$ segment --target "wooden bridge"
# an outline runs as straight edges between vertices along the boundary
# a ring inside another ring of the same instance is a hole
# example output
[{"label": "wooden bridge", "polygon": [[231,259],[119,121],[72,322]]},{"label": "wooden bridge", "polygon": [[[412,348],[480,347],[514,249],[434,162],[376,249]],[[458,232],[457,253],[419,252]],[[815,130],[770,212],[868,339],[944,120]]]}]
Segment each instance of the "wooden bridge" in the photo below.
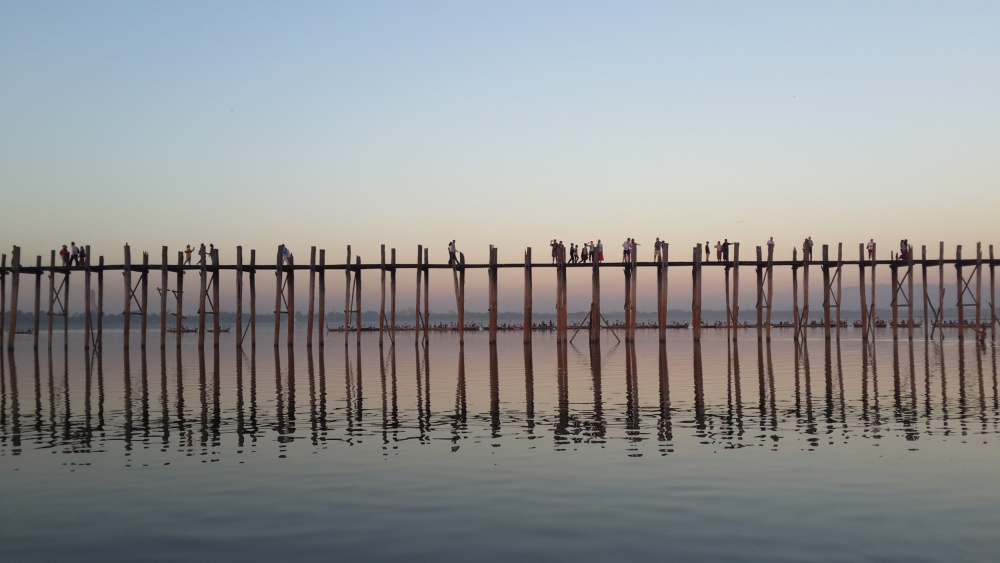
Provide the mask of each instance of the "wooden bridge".
[{"label": "wooden bridge", "polygon": [[[5,253],[0,264],[0,341],[6,328],[8,349],[14,348],[21,278],[34,276],[34,347],[39,344],[43,276],[48,276],[48,342],[51,349],[54,317],[63,317],[63,333],[68,332],[69,281],[72,274],[81,273],[84,279],[85,348],[99,348],[103,342],[104,272],[121,271],[124,277],[124,347],[130,347],[131,317],[139,316],[140,346],[146,348],[150,277],[159,273],[160,348],[166,347],[169,316],[175,316],[176,346],[181,346],[184,280],[186,273],[199,274],[198,346],[204,348],[207,333],[212,333],[213,345],[219,347],[219,286],[221,271],[235,271],[237,316],[236,346],[243,347],[247,336],[256,347],[257,325],[256,272],[269,270],[276,276],[273,344],[278,347],[283,315],[287,320],[287,345],[294,344],[295,275],[309,273],[307,346],[312,346],[318,313],[318,343],[324,345],[326,309],[326,273],[339,270],[345,273],[344,327],[345,345],[352,331],[361,342],[361,271],[378,269],[381,274],[379,342],[396,341],[397,313],[396,274],[400,269],[416,272],[415,343],[427,343],[429,331],[429,270],[451,270],[458,314],[458,338],[464,344],[465,274],[468,269],[487,269],[489,284],[489,335],[491,344],[497,337],[497,273],[500,268],[524,269],[524,342],[532,340],[532,278],[535,268],[556,270],[556,332],[559,343],[571,339],[567,317],[567,269],[588,268],[592,271],[592,303],[584,325],[591,341],[600,341],[602,326],[609,326],[601,312],[600,273],[611,268],[623,271],[625,322],[621,328],[627,341],[636,338],[637,271],[653,269],[657,280],[657,320],[660,341],[666,338],[667,321],[668,273],[681,267],[690,271],[692,287],[692,333],[694,341],[701,341],[702,270],[723,267],[728,328],[739,326],[739,276],[741,268],[752,268],[756,278],[756,339],[771,339],[774,268],[791,268],[792,279],[794,339],[805,339],[809,322],[809,270],[819,268],[823,286],[823,335],[827,340],[841,331],[841,276],[844,266],[858,266],[863,339],[873,337],[877,267],[888,268],[892,284],[892,334],[898,340],[901,324],[910,340],[914,338],[915,272],[921,272],[923,335],[928,340],[944,325],[945,264],[955,268],[959,338],[973,330],[977,339],[996,338],[995,269],[997,264],[991,244],[986,259],[978,242],[974,257],[963,258],[960,244],[953,258],[945,258],[943,241],[936,258],[928,258],[925,245],[917,260],[911,247],[905,260],[895,256],[888,260],[865,259],[865,243],[859,244],[858,260],[843,260],[843,243],[837,245],[835,258],[824,244],[820,259],[798,259],[795,249],[791,261],[773,261],[772,249],[757,246],[754,260],[740,260],[740,244],[735,242],[733,260],[712,262],[702,259],[705,250],[700,243],[692,248],[690,260],[670,262],[668,244],[664,242],[660,261],[638,262],[633,252],[630,262],[567,263],[565,249],[559,249],[554,263],[532,263],[531,247],[526,249],[523,263],[499,263],[497,247],[490,247],[488,264],[466,264],[463,256],[453,264],[430,264],[428,250],[418,245],[415,263],[399,264],[392,248],[387,263],[385,244],[381,248],[381,262],[364,264],[347,249],[344,263],[326,264],[326,251],[311,246],[309,264],[288,264],[279,245],[273,264],[256,264],[256,250],[250,250],[249,263],[245,263],[242,246],[236,248],[236,264],[220,265],[218,249],[202,250],[198,265],[185,264],[183,252],[177,252],[177,264],[170,265],[167,246],[163,246],[160,264],[150,264],[147,252],[138,265],[133,263],[129,245],[124,246],[124,263],[110,266],[101,255],[96,265],[58,266],[54,249],[46,267],[38,255],[34,266],[23,265],[19,247],[14,246],[9,267]],[[931,301],[927,279],[928,269],[938,269],[937,308]],[[984,321],[982,302],[984,265],[989,271],[988,320]],[[244,281],[249,287],[249,320],[244,324]],[[174,295],[176,313],[167,315],[169,295]],[[175,275],[175,289],[167,289],[170,275]],[[96,305],[90,301],[96,275]],[[974,322],[965,314],[968,307],[974,308]],[[800,273],[802,286],[801,308],[798,292]],[[9,302],[7,295],[7,276],[11,279]],[[352,313],[355,317],[355,329],[350,329]],[[8,302],[12,316],[5,320]],[[736,339],[739,331],[731,330],[731,338]]]}]

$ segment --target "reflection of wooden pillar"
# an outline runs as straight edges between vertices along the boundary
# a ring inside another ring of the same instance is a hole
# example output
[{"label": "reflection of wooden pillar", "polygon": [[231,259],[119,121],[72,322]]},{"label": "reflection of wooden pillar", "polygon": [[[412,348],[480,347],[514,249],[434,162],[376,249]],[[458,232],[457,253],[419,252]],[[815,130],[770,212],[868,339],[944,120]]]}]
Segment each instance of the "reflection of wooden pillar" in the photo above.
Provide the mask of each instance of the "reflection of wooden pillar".
[{"label": "reflection of wooden pillar", "polygon": [[962,272],[961,255],[962,245],[957,245],[956,254],[956,262],[955,262],[957,281],[957,303],[958,323],[959,329],[958,334],[960,340],[964,340],[964,335],[965,329],[964,322],[964,278]]},{"label": "reflection of wooden pillar", "polygon": [[524,300],[523,343],[532,343],[532,321],[533,313],[532,309],[533,289],[531,254],[531,247],[527,247],[525,254],[525,269],[524,273],[525,277]]},{"label": "reflection of wooden pillar", "polygon": [[859,281],[861,316],[862,332],[862,339],[867,341],[868,335],[868,316],[866,298],[865,263],[865,247],[864,243],[859,243]]},{"label": "reflection of wooden pillar", "polygon": [[701,331],[701,270],[702,248],[700,243],[693,248],[692,275],[692,318],[693,340],[700,343]]}]

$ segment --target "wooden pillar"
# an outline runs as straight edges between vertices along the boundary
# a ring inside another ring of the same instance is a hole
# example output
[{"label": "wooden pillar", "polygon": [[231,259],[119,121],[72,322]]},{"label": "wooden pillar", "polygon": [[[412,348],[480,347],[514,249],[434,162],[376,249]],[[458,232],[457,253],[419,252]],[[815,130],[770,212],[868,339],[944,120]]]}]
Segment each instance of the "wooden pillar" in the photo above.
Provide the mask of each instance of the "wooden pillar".
[{"label": "wooden pillar", "polygon": [[423,312],[424,318],[423,342],[426,344],[429,340],[429,248],[424,248],[424,255],[424,308]]},{"label": "wooden pillar", "polygon": [[198,324],[198,346],[199,350],[204,349],[205,337],[205,324],[207,312],[206,309],[208,290],[208,272],[207,270],[209,258],[203,250],[199,263],[200,285],[199,293]]},{"label": "wooden pillar", "polygon": [[600,342],[600,336],[602,316],[601,312],[600,291],[600,262],[599,257],[595,255],[592,261],[592,304],[590,322],[590,341],[594,343]]},{"label": "wooden pillar", "polygon": [[276,349],[279,344],[279,340],[282,310],[283,272],[283,250],[282,245],[277,248],[275,267],[276,284],[274,316],[275,323],[273,344]]},{"label": "wooden pillar", "polygon": [[147,342],[148,312],[148,283],[149,261],[148,252],[143,252],[143,264],[142,271],[140,275],[141,291],[141,310],[140,314],[141,322],[141,348],[145,350]]},{"label": "wooden pillar", "polygon": [[345,346],[347,345],[348,339],[350,320],[350,305],[352,289],[351,286],[351,246],[347,244],[346,254],[345,275],[346,279],[345,286],[344,326],[343,327],[345,339],[344,340]]},{"label": "wooden pillar", "polygon": [[877,248],[877,243],[875,243],[875,247],[873,249],[873,257],[871,261],[871,286],[870,293],[869,314],[868,314],[870,334],[873,342],[875,333],[874,333],[876,317],[876,272],[877,260],[875,259]]},{"label": "wooden pillar", "polygon": [[804,253],[802,261],[803,275],[803,303],[802,316],[800,320],[800,332],[804,340],[807,336],[809,309],[809,259]]},{"label": "wooden pillar", "polygon": [[236,345],[238,349],[242,348],[244,336],[243,321],[243,257],[242,246],[238,245],[236,249],[237,253],[236,266],[236,308],[237,306],[236,315],[237,326],[236,337]]},{"label": "wooden pillar", "polygon": [[894,341],[898,339],[898,296],[899,290],[898,269],[898,265],[895,261],[890,264],[892,296],[891,304],[892,314],[892,333]]},{"label": "wooden pillar", "polygon": [[126,351],[129,347],[131,316],[132,290],[132,277],[130,248],[127,243],[124,247],[124,301],[123,320],[124,326],[123,345]]},{"label": "wooden pillar", "polygon": [[362,331],[362,285],[361,264],[361,260],[360,256],[356,256],[355,289],[356,296],[355,301],[356,336],[356,342],[360,346]]},{"label": "wooden pillar", "polygon": [[383,243],[380,247],[380,278],[381,292],[379,316],[379,342],[380,346],[383,344],[384,336],[385,303],[386,299],[386,257],[385,246]]},{"label": "wooden pillar", "polygon": [[768,246],[766,275],[767,279],[767,287],[766,302],[767,306],[766,321],[766,340],[770,343],[771,337],[773,298],[773,245]]},{"label": "wooden pillar", "polygon": [[285,285],[287,316],[287,346],[291,348],[294,344],[294,328],[295,314],[294,291],[294,264],[290,260],[285,273],[286,280]]},{"label": "wooden pillar", "polygon": [[631,330],[632,322],[631,315],[632,309],[631,305],[632,285],[632,277],[633,269],[630,261],[623,264],[624,278],[624,291],[625,289],[624,302],[625,325],[624,329],[626,342],[631,342]]},{"label": "wooden pillar", "polygon": [[907,250],[907,274],[906,274],[908,286],[907,293],[908,327],[908,340],[912,342],[914,330],[913,305],[913,290],[914,286],[913,265],[913,249],[911,245]]},{"label": "wooden pillar", "polygon": [[[733,271],[733,325],[738,327],[739,309],[739,271],[740,243],[736,241],[733,245],[734,250],[732,267]],[[699,264],[699,294],[701,286],[701,273]],[[732,333],[734,341],[738,333],[735,329]]]},{"label": "wooden pillar", "polygon": [[942,331],[940,334],[943,339],[944,307],[945,284],[944,267],[944,242],[939,240],[939,259],[938,263],[939,275],[939,288],[938,319]]},{"label": "wooden pillar", "polygon": [[177,274],[175,299],[176,297],[176,318],[175,327],[176,347],[179,349],[182,343],[183,315],[183,284],[184,276],[183,253],[179,251],[178,253]]},{"label": "wooden pillar", "polygon": [[311,245],[310,254],[309,294],[308,301],[309,299],[307,319],[307,348],[312,348],[315,317],[315,301],[316,279],[316,247]]},{"label": "wooden pillar", "polygon": [[533,287],[532,280],[531,247],[528,247],[525,252],[524,261],[524,310],[523,333],[523,342],[527,344],[532,342],[532,319],[533,315],[532,308]]},{"label": "wooden pillar", "polygon": [[862,332],[862,339],[867,341],[868,335],[868,316],[866,304],[865,260],[865,243],[859,243],[859,281],[861,316]]},{"label": "wooden pillar", "polygon": [[990,276],[990,313],[991,339],[996,340],[996,327],[998,323],[996,312],[995,273],[995,265],[993,245],[991,244],[989,248]]},{"label": "wooden pillar", "polygon": [[658,306],[659,342],[665,342],[667,318],[668,288],[668,244],[665,242],[661,242],[661,261],[657,265],[658,277],[657,281],[658,285]]},{"label": "wooden pillar", "polygon": [[[99,256],[98,283],[98,298],[97,321],[97,348],[101,349],[103,345],[103,306],[104,286],[103,282],[104,276],[104,256]],[[91,259],[91,256],[88,250],[88,263]]]},{"label": "wooden pillar", "polygon": [[459,256],[460,265],[459,270],[459,293],[458,316],[459,329],[460,345],[464,345],[464,324],[465,302],[465,260],[464,253]]},{"label": "wooden pillar", "polygon": [[54,311],[56,299],[55,277],[56,273],[55,259],[56,253],[53,249],[50,254],[49,281],[49,298],[47,316],[47,349],[52,350],[53,334],[53,328],[55,311]]},{"label": "wooden pillar", "polygon": [[[85,350],[89,351],[91,347],[92,337],[92,317],[91,282],[91,250],[88,244],[86,250],[87,259],[84,268],[84,281],[85,325],[84,329],[85,341]],[[54,252],[53,254],[53,264],[54,262]]]},{"label": "wooden pillar", "polygon": [[256,268],[255,259],[255,249],[251,249],[249,280],[250,296],[250,321],[251,343],[251,347],[255,349],[256,343],[256,302],[255,279]]},{"label": "wooden pillar", "polygon": [[829,256],[829,248],[827,244],[822,244],[822,271],[824,290],[823,309],[824,307],[824,336],[825,340],[830,340],[831,336],[831,314],[830,310],[831,300],[831,286],[830,282],[831,278],[829,270],[830,269]]},{"label": "wooden pillar", "polygon": [[692,324],[695,331],[693,335],[695,342],[699,342],[701,333],[701,308],[702,258],[702,248],[699,243],[693,250],[692,271]]},{"label": "wooden pillar", "polygon": [[[165,350],[167,322],[167,303],[168,285],[169,281],[168,276],[168,246],[163,246],[161,250],[161,269],[160,310],[160,349]],[[87,277],[86,284],[87,303],[86,307],[89,315],[89,259],[87,263],[88,268],[86,273]],[[87,254],[89,258],[89,249],[88,248]],[[86,323],[89,324],[89,318]]]},{"label": "wooden pillar", "polygon": [[960,340],[964,340],[965,327],[964,322],[964,278],[962,272],[961,255],[962,245],[957,245],[955,267],[956,268],[957,282],[956,286],[957,290],[957,302],[958,324],[959,328],[958,333]]},{"label": "wooden pillar", "polygon": [[2,344],[4,332],[6,325],[6,286],[7,264],[7,255],[3,253],[0,257],[0,342]]},{"label": "wooden pillar", "polygon": [[923,319],[924,339],[928,341],[931,321],[928,315],[928,303],[929,299],[927,287],[927,272],[928,268],[927,259],[926,245],[921,245],[921,262],[922,284],[923,302],[922,315]]},{"label": "wooden pillar", "polygon": [[976,330],[978,331],[982,329],[981,318],[981,306],[982,284],[982,253],[981,242],[977,242],[976,249],[977,253],[976,260],[976,295],[975,308]]},{"label": "wooden pillar", "polygon": [[[630,333],[631,341],[635,342],[635,337],[637,321],[637,290],[638,286],[637,275],[637,247],[633,245],[630,255],[630,267],[632,271],[631,278],[632,282],[631,287],[630,304],[631,308],[630,315]],[[568,284],[564,283],[564,287],[568,289]],[[564,294],[564,301],[565,303],[565,292]],[[564,310],[566,309],[564,303]]]},{"label": "wooden pillar", "polygon": [[498,301],[497,297],[498,293],[497,288],[498,279],[497,272],[497,249],[490,244],[489,255],[488,281],[489,287],[488,293],[489,305],[489,344],[495,344],[497,335]]},{"label": "wooden pillar", "polygon": [[565,343],[568,338],[567,289],[566,260],[566,250],[564,245],[560,244],[559,253],[557,261],[557,283],[558,287],[557,296],[557,343]]},{"label": "wooden pillar", "polygon": [[20,248],[13,245],[12,255],[11,278],[11,316],[8,334],[8,350],[13,350],[16,331],[18,310],[17,306],[18,300],[19,278],[20,274]]},{"label": "wooden pillar", "polygon": [[841,320],[842,285],[842,273],[843,257],[842,252],[843,250],[842,243],[838,243],[837,263],[835,276],[837,280],[836,301],[836,327],[835,331],[838,342],[840,338]]},{"label": "wooden pillar", "polygon": [[35,285],[35,293],[33,319],[33,349],[38,350],[40,313],[41,297],[42,256],[36,256],[36,262]]},{"label": "wooden pillar", "polygon": [[763,325],[764,319],[763,315],[764,301],[764,270],[762,252],[762,248],[758,245],[756,248],[756,257],[757,261],[756,270],[756,287],[757,291],[756,314],[756,333],[758,342],[763,340]]},{"label": "wooden pillar", "polygon": [[396,335],[396,250],[394,247],[391,251],[390,291],[390,310],[391,338],[394,346]]},{"label": "wooden pillar", "polygon": [[321,348],[324,346],[326,329],[325,288],[325,249],[319,249],[318,289],[319,293],[318,300],[318,343]]},{"label": "wooden pillar", "polygon": [[421,310],[421,295],[422,273],[423,249],[422,245],[418,245],[417,259],[416,278],[415,316],[414,333],[415,341],[415,345],[419,344],[420,338],[420,324],[422,319]]},{"label": "wooden pillar", "polygon": [[793,338],[796,343],[799,341],[801,330],[801,320],[798,302],[798,273],[799,263],[797,257],[797,249],[793,247],[792,270],[793,305]]},{"label": "wooden pillar", "polygon": [[70,272],[67,270],[64,281],[62,285],[63,289],[63,298],[62,303],[63,303],[64,345],[64,349],[68,349],[68,335],[69,301],[70,279]]},{"label": "wooden pillar", "polygon": [[[216,349],[219,347],[221,334],[220,316],[221,314],[219,280],[219,267],[220,261],[218,248],[212,249],[212,284],[213,332],[213,345]],[[218,354],[215,358],[218,359]]]}]

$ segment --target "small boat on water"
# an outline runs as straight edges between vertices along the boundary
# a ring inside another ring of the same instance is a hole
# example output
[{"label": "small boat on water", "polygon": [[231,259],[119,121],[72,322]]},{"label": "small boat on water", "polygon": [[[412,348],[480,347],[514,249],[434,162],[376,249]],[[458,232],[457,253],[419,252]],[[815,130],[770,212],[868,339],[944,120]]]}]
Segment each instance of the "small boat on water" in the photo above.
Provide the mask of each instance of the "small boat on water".
[{"label": "small boat on water", "polygon": [[[193,333],[197,332],[197,329],[183,326],[179,330],[179,332],[184,333]],[[166,332],[173,333],[177,333],[178,331],[177,327],[169,327]]]},{"label": "small boat on water", "polygon": [[15,334],[20,334],[18,335],[27,334],[33,334],[33,329],[28,328],[30,329],[21,329],[15,330]]}]

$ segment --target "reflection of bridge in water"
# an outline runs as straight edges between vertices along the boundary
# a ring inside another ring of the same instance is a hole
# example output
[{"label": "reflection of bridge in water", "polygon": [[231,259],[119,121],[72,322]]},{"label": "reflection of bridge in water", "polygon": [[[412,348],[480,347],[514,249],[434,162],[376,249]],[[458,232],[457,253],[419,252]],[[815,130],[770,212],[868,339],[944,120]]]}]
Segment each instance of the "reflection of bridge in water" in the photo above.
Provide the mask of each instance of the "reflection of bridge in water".
[{"label": "reflection of bridge in water", "polygon": [[[688,343],[684,358],[664,344],[627,342],[605,350],[597,343],[580,348],[557,342],[538,363],[532,345],[507,342],[476,351],[471,374],[466,365],[466,347],[456,347],[454,363],[431,362],[432,348],[415,347],[412,353],[379,348],[377,369],[371,369],[375,358],[346,348],[342,361],[306,350],[304,372],[301,356],[276,354],[265,366],[258,365],[257,354],[237,352],[224,366],[219,353],[198,352],[196,369],[184,364],[181,352],[148,362],[145,350],[137,363],[124,354],[107,367],[99,350],[76,362],[35,352],[26,364],[9,352],[4,359],[0,408],[0,455],[24,455],[34,452],[121,453],[128,457],[141,448],[204,454],[261,450],[266,443],[278,443],[279,450],[301,442],[315,447],[376,441],[387,450],[406,444],[446,440],[454,445],[550,438],[555,448],[624,442],[650,444],[664,454],[694,442],[730,449],[750,446],[812,448],[856,441],[919,440],[921,436],[954,437],[1000,434],[996,348],[976,343],[931,344],[921,347],[899,342],[851,343],[847,370],[839,341],[824,341],[818,354],[805,344],[784,343],[776,372],[771,343],[744,344],[720,339],[713,344],[725,347],[725,363],[715,354],[703,359],[702,344]],[[523,391],[508,375],[523,369]]]},{"label": "reflection of bridge in water", "polygon": [[[56,266],[56,252],[52,250],[47,268],[39,255],[34,267],[22,265],[19,247],[14,246],[10,268],[5,253],[0,264],[0,338],[8,329],[7,349],[15,347],[20,275],[34,275],[34,347],[38,349],[43,275],[48,276],[48,342],[51,349],[54,316],[64,317],[64,333],[68,331],[69,279],[73,272],[84,274],[85,348],[101,347],[103,334],[104,272],[121,271],[124,278],[124,345],[128,349],[132,315],[140,316],[140,346],[146,348],[149,305],[149,275],[160,273],[160,348],[166,348],[168,316],[175,317],[176,346],[181,347],[184,273],[199,273],[198,344],[204,348],[206,333],[213,333],[213,346],[219,346],[219,288],[221,271],[235,270],[237,303],[237,346],[242,348],[248,332],[252,347],[256,347],[256,271],[269,269],[275,274],[274,345],[279,343],[283,314],[287,319],[287,344],[294,344],[295,273],[305,270],[309,275],[307,345],[312,346],[315,326],[322,346],[326,313],[326,272],[341,270],[345,273],[344,328],[350,328],[353,313],[357,340],[361,339],[361,271],[380,270],[381,296],[379,315],[379,343],[387,337],[395,343],[397,322],[396,271],[409,268],[416,272],[415,342],[429,340],[429,270],[451,269],[455,293],[459,340],[464,343],[465,283],[467,269],[487,269],[489,284],[489,331],[491,341],[497,341],[497,270],[511,268],[524,271],[524,342],[532,341],[533,268],[556,269],[556,340],[568,341],[567,296],[567,269],[590,268],[592,281],[592,304],[584,322],[591,341],[600,341],[601,328],[610,326],[601,312],[600,272],[612,263],[567,263],[565,248],[554,250],[552,263],[532,263],[530,247],[525,250],[523,263],[499,263],[497,247],[489,247],[489,264],[465,264],[464,254],[455,262],[431,264],[428,250],[418,245],[416,264],[396,264],[396,249],[392,249],[388,263],[384,244],[379,264],[362,264],[358,255],[353,263],[349,245],[344,264],[327,264],[325,250],[311,246],[309,265],[293,265],[279,245],[273,265],[256,264],[256,252],[251,249],[249,265],[244,263],[242,246],[236,249],[236,264],[221,265],[218,249],[202,250],[199,265],[185,264],[184,253],[178,251],[176,265],[169,265],[168,247],[163,246],[160,265],[150,264],[148,253],[143,253],[142,264],[132,264],[130,247],[125,245],[122,265],[106,265],[101,255],[96,265]],[[699,244],[692,248],[691,261],[668,261],[669,244],[664,243],[659,260],[639,263],[634,252],[629,261],[617,263],[624,273],[624,339],[635,340],[637,309],[637,275],[640,268],[656,271],[658,340],[666,341],[669,270],[690,267],[692,283],[692,334],[695,341],[701,340],[702,269],[723,268],[728,327],[739,327],[739,268],[753,267],[756,275],[756,340],[771,340],[774,267],[791,268],[794,339],[805,339],[809,323],[809,267],[821,269],[823,289],[823,332],[826,340],[841,329],[842,267],[858,265],[862,336],[866,341],[875,327],[876,266],[889,267],[892,286],[892,328],[894,340],[903,326],[910,341],[914,336],[917,301],[914,291],[915,267],[921,272],[923,333],[925,341],[935,335],[936,327],[945,323],[945,264],[954,266],[958,335],[961,340],[970,329],[983,341],[988,327],[992,339],[996,340],[995,260],[991,244],[985,261],[981,244],[977,243],[975,257],[962,259],[962,245],[956,247],[955,258],[944,258],[944,242],[940,243],[938,259],[928,259],[926,246],[921,247],[921,257],[915,260],[912,245],[903,258],[891,255],[889,260],[876,260],[874,247],[867,259],[865,244],[858,244],[858,260],[843,260],[843,243],[837,244],[834,257],[829,246],[823,244],[819,261],[811,255],[798,260],[795,248],[792,261],[774,261],[772,248],[756,247],[756,260],[740,260],[740,244],[735,242],[733,260],[709,261],[708,249]],[[983,265],[989,268],[989,319],[982,320]],[[929,292],[928,269],[937,269],[938,286],[936,307]],[[244,323],[244,275],[249,280],[249,321]],[[6,276],[11,275],[10,322],[6,327]],[[96,316],[91,301],[92,274],[97,276]],[[966,307],[974,307],[974,323],[965,322]],[[176,312],[168,314],[168,298],[172,293]],[[802,302],[799,306],[799,269],[802,273]],[[169,273],[175,273],[175,288],[169,289]],[[730,331],[734,341],[739,331]]]}]

